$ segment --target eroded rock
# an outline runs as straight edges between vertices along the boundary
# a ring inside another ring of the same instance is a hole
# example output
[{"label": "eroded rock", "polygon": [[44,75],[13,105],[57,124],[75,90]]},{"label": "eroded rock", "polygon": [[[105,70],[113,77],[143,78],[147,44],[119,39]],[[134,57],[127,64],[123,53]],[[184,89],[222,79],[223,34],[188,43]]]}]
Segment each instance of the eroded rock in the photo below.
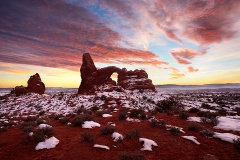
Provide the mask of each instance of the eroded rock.
[{"label": "eroded rock", "polygon": [[27,87],[21,86],[16,86],[11,92],[11,94],[21,95],[24,94],[31,92],[40,94],[44,94],[45,90],[45,85],[41,80],[40,76],[37,72],[35,75],[30,76],[30,77],[27,83],[28,83],[28,86]]}]

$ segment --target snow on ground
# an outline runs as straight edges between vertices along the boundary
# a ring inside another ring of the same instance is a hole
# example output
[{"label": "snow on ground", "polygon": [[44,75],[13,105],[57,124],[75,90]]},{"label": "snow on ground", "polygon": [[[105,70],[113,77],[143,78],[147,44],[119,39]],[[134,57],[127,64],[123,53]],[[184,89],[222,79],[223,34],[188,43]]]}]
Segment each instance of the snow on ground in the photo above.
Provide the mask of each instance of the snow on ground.
[{"label": "snow on ground", "polygon": [[53,137],[50,138],[45,140],[44,142],[39,142],[35,148],[35,150],[46,149],[55,148],[55,147],[59,142],[59,140],[53,136]]},{"label": "snow on ground", "polygon": [[41,124],[37,127],[40,129],[46,128],[49,127],[47,128],[52,128],[52,126],[47,124]]},{"label": "snow on ground", "polygon": [[179,130],[179,132],[184,133],[185,133],[183,130],[183,128],[177,126],[167,125],[166,126],[167,130],[170,130],[172,128],[178,128]]},{"label": "snow on ground", "polygon": [[218,119],[219,123],[214,128],[218,129],[227,130],[240,131],[240,116],[228,116],[226,117],[218,117]]},{"label": "snow on ground", "polygon": [[123,138],[123,135],[117,132],[114,132],[112,135],[113,141],[116,142],[120,140],[123,140],[124,136]]},{"label": "snow on ground", "polygon": [[218,138],[224,141],[231,143],[233,143],[233,140],[235,140],[239,138],[240,138],[240,136],[235,135],[230,133],[224,133],[214,132],[214,133],[213,137]]},{"label": "snow on ground", "polygon": [[182,136],[183,138],[191,141],[198,145],[200,145],[200,143],[196,140],[197,138],[193,136]]},{"label": "snow on ground", "polygon": [[104,145],[94,144],[94,146],[92,147],[105,149],[107,150],[111,150],[110,149],[108,146]]},{"label": "snow on ground", "polygon": [[88,128],[89,129],[94,127],[98,127],[102,126],[98,123],[93,121],[85,121],[83,125],[82,123],[82,128]]},{"label": "snow on ground", "polygon": [[142,122],[138,119],[134,119],[127,117],[127,119],[126,120],[130,122]]},{"label": "snow on ground", "polygon": [[107,118],[108,117],[112,117],[112,115],[108,114],[103,114],[102,117]]},{"label": "snow on ground", "polygon": [[144,142],[143,147],[144,148],[141,148],[142,151],[147,150],[148,151],[152,151],[152,146],[158,146],[156,142],[152,140],[145,138],[139,138],[140,143],[141,142]]},{"label": "snow on ground", "polygon": [[200,122],[201,122],[201,117],[188,117],[188,120],[187,121]]}]

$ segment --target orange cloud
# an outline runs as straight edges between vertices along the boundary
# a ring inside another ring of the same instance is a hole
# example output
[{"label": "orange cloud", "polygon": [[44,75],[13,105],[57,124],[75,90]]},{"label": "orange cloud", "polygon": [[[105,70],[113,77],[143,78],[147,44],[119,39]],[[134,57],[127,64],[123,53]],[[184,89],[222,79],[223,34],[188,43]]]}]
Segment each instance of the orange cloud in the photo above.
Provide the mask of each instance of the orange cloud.
[{"label": "orange cloud", "polygon": [[195,69],[191,66],[188,67],[188,72],[198,72],[199,70],[200,69]]},{"label": "orange cloud", "polygon": [[185,74],[180,73],[180,72],[177,68],[173,67],[169,67],[165,68],[162,68],[166,70],[171,70],[171,73],[169,75],[171,76],[170,79],[176,79],[181,78],[185,76]]},{"label": "orange cloud", "polygon": [[186,48],[181,48],[177,49],[173,49],[171,52],[171,56],[172,55],[174,59],[176,59],[179,64],[191,64],[191,63],[190,59],[191,61],[195,56],[199,54],[198,51]]}]

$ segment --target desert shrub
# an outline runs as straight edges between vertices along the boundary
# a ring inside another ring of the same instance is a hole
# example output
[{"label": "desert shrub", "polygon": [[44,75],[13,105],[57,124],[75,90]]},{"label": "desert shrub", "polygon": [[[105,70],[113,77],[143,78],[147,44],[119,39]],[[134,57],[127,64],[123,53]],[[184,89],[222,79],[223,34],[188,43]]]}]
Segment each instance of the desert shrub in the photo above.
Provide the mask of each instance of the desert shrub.
[{"label": "desert shrub", "polygon": [[124,109],[120,110],[119,114],[118,115],[118,119],[121,120],[125,120],[127,117],[127,110],[122,110]]},{"label": "desert shrub", "polygon": [[82,123],[83,125],[85,121],[95,121],[94,118],[88,115],[84,115],[82,116],[76,116],[76,117],[72,119],[71,124],[74,126],[82,126]]},{"label": "desert shrub", "polygon": [[94,112],[95,111],[99,110],[99,107],[98,106],[94,106],[89,109]]},{"label": "desert shrub", "polygon": [[24,121],[24,122],[35,121],[38,119],[36,116],[28,116]]},{"label": "desert shrub", "polygon": [[134,129],[129,131],[126,133],[126,139],[139,138],[140,136],[140,134],[139,130]]},{"label": "desert shrub", "polygon": [[210,119],[217,116],[219,115],[217,113],[213,113],[208,111],[200,111],[196,114],[200,117],[205,117]]},{"label": "desert shrub", "polygon": [[195,113],[199,112],[199,109],[194,107],[191,108],[187,111],[190,113]]},{"label": "desert shrub", "polygon": [[206,123],[210,123],[214,125],[217,125],[219,122],[217,118],[215,117],[211,118],[211,119],[203,117],[200,118],[201,122]]},{"label": "desert shrub", "polygon": [[168,98],[157,102],[157,106],[156,108],[158,112],[165,112],[171,110],[169,111],[174,111],[179,112],[177,111],[182,110],[183,106],[177,99],[173,97],[170,97]]},{"label": "desert shrub", "polygon": [[159,120],[153,118],[151,119],[150,120],[150,125],[153,127],[158,127],[159,125]]},{"label": "desert shrub", "polygon": [[122,160],[146,160],[145,156],[141,153],[135,152],[123,152],[119,154],[119,159]]},{"label": "desert shrub", "polygon": [[60,118],[64,116],[61,114],[56,114],[52,116],[54,117],[53,118],[56,120],[60,119]]},{"label": "desert shrub", "polygon": [[165,120],[161,119],[157,121],[159,121],[159,127],[164,128],[166,127],[166,123]]},{"label": "desert shrub", "polygon": [[110,134],[111,134],[116,130],[114,126],[110,125],[108,125],[106,126],[101,128],[100,130],[101,134],[105,135]]},{"label": "desert shrub", "polygon": [[84,141],[89,142],[93,142],[94,141],[94,137],[92,133],[87,132],[83,132],[82,134],[81,132],[81,136],[83,140]]},{"label": "desert shrub", "polygon": [[35,142],[41,142],[48,138],[52,137],[54,134],[54,129],[51,127],[46,127],[42,128],[36,128],[33,132],[33,133],[32,137]]},{"label": "desert shrub", "polygon": [[103,95],[99,98],[102,100],[106,100],[106,96],[104,95]]},{"label": "desert shrub", "polygon": [[240,151],[240,138],[236,139],[235,140],[234,138],[233,143],[234,148],[235,148]]},{"label": "desert shrub", "polygon": [[203,128],[200,124],[196,123],[192,122],[194,123],[190,123],[188,126],[188,130],[191,131],[196,131],[194,132],[202,130]]},{"label": "desert shrub", "polygon": [[182,119],[186,119],[190,116],[187,112],[183,111],[179,113],[179,118]]},{"label": "desert shrub", "polygon": [[142,113],[143,115],[144,111],[140,109],[134,109],[130,111],[130,115],[129,116],[133,118],[133,117],[138,118]]},{"label": "desert shrub", "polygon": [[147,114],[143,111],[144,112],[140,113],[139,117],[143,120],[147,119],[148,118]]},{"label": "desert shrub", "polygon": [[172,110],[168,110],[166,111],[167,115],[172,116],[174,115],[174,112]]},{"label": "desert shrub", "polygon": [[200,131],[200,134],[203,136],[208,137],[212,137],[214,134],[214,132],[208,129],[203,129],[205,130]]},{"label": "desert shrub", "polygon": [[176,136],[176,134],[177,136],[179,132],[180,134],[180,129],[176,127],[171,127],[169,130],[171,134]]},{"label": "desert shrub", "polygon": [[41,111],[40,110],[39,115],[41,115],[41,116],[45,114],[45,111]]},{"label": "desert shrub", "polygon": [[201,108],[208,109],[213,109],[213,107],[206,103],[202,103]]},{"label": "desert shrub", "polygon": [[20,124],[20,128],[25,132],[29,132],[33,131],[36,126],[37,126],[37,122],[35,121],[26,121],[28,122],[24,121]]},{"label": "desert shrub", "polygon": [[105,110],[100,110],[102,111],[96,111],[96,115],[99,117],[100,117],[104,114],[109,114],[109,111]]},{"label": "desert shrub", "polygon": [[49,124],[50,126],[50,123],[48,119],[46,118],[38,118],[36,121],[37,125],[42,124]]},{"label": "desert shrub", "polygon": [[67,124],[69,121],[70,120],[66,117],[61,117],[59,120],[59,122],[63,124]]},{"label": "desert shrub", "polygon": [[151,111],[151,115],[156,115],[158,113],[157,109],[155,109]]}]

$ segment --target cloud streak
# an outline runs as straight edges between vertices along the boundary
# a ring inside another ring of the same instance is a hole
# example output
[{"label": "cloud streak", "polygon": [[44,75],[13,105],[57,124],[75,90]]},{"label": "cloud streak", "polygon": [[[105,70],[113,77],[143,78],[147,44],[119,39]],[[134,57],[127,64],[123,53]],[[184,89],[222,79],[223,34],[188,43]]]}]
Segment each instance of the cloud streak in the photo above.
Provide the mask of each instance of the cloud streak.
[{"label": "cloud streak", "polygon": [[[159,56],[150,51],[147,51],[122,47],[119,43],[122,39],[121,35],[107,26],[102,19],[82,6],[62,0],[58,1],[49,1],[45,0],[41,1],[36,1],[24,0],[20,3],[14,0],[10,1],[1,1],[0,10],[1,17],[0,20],[0,39],[1,43],[0,52],[0,61],[8,63],[13,63],[35,65],[50,67],[63,68],[78,71],[81,61],[82,54],[86,52],[91,52],[96,62],[107,63],[119,63],[132,60],[132,63],[144,65],[157,65],[168,64],[159,60]],[[148,62],[144,62],[147,54]],[[133,59],[139,59],[137,61]],[[153,64],[150,63],[152,60]]]}]

